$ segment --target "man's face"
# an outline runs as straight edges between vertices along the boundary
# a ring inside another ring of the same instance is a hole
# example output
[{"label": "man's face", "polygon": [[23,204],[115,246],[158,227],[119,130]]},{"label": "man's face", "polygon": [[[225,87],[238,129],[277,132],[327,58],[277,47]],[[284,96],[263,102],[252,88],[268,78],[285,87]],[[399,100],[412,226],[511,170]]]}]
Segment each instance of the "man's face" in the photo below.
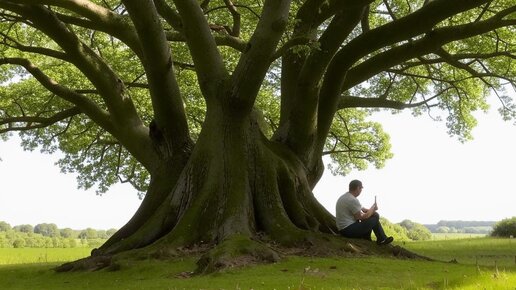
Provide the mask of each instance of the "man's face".
[{"label": "man's face", "polygon": [[361,194],[363,187],[364,186],[359,185],[361,186],[359,186],[355,189],[352,191],[350,192],[356,197],[357,197]]},{"label": "man's face", "polygon": [[361,193],[363,188],[364,187],[360,185],[360,187],[359,185],[356,191],[357,193],[357,198]]}]

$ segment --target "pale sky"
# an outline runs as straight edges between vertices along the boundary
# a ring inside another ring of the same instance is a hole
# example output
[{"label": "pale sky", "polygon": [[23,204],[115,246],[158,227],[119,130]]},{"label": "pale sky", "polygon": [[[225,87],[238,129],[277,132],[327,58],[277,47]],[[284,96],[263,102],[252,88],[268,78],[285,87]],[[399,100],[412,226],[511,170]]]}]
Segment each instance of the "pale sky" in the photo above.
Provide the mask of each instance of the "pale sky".
[{"label": "pale sky", "polygon": [[379,170],[373,168],[365,171],[355,171],[345,177],[335,177],[327,171],[314,191],[319,201],[334,214],[334,206],[339,194],[347,191],[349,181],[353,179],[361,179],[365,188],[360,197],[363,206],[368,207],[373,203],[376,194],[380,214],[393,222],[399,222],[406,218],[421,223],[436,223],[440,220],[481,220],[496,221],[516,215],[516,126],[511,122],[504,122],[498,112],[492,108],[488,114],[478,114],[478,125],[473,131],[474,140],[463,143],[449,136],[444,123],[432,121],[428,116],[412,117],[408,111],[398,115],[382,114],[374,118],[381,121],[385,131],[390,134],[394,157],[386,162],[386,166]]},{"label": "pale sky", "polygon": [[[398,115],[387,113],[376,114],[374,118],[381,121],[385,129],[390,135],[394,156],[383,169],[377,170],[356,171],[345,177],[333,177],[328,169],[314,191],[315,197],[333,214],[337,197],[346,192],[350,179],[361,179],[365,187],[359,199],[364,206],[370,206],[376,194],[378,199],[379,213],[393,222],[409,219],[422,223],[435,223],[441,220],[499,220],[516,215],[516,126],[511,122],[504,122],[493,108],[488,115],[480,114],[479,124],[473,131],[474,140],[463,144],[447,135],[444,123],[436,123],[427,116],[413,118],[408,111]],[[0,199],[0,219],[14,225],[24,224],[55,223],[61,228],[83,229],[89,227],[98,229],[119,228],[133,215],[140,203],[135,191],[128,185],[118,185],[102,196],[97,196],[94,191],[78,190],[75,178],[72,174],[62,174],[54,163],[59,157],[40,154],[36,152],[25,152],[19,148],[19,139],[13,138],[7,142],[0,142]]]}]

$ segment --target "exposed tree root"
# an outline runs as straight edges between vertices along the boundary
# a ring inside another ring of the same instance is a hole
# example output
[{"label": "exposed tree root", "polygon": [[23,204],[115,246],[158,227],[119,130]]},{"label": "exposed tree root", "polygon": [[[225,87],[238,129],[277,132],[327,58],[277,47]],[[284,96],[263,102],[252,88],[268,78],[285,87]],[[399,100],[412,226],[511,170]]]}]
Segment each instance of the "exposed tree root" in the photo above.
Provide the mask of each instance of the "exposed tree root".
[{"label": "exposed tree root", "polygon": [[66,263],[53,269],[57,272],[64,272],[85,271],[95,271],[103,269],[109,269],[116,270],[119,266],[113,263],[113,256],[91,256],[86,258],[85,258],[72,262]]},{"label": "exposed tree root", "polygon": [[184,257],[198,257],[197,268],[193,274],[206,274],[225,270],[229,268],[235,268],[252,265],[277,262],[284,258],[291,256],[324,257],[340,257],[345,258],[361,256],[377,256],[434,261],[427,257],[419,255],[397,245],[378,246],[373,242],[364,240],[348,239],[337,236],[326,234],[311,233],[306,235],[305,239],[296,244],[283,245],[269,240],[265,237],[252,239],[244,235],[237,235],[230,237],[216,245],[201,244],[188,247],[157,247],[151,246],[122,253],[112,256],[92,256],[62,265],[53,269],[57,272],[88,271],[95,271],[103,269],[107,271],[115,271],[121,268],[116,261],[129,260],[145,260],[149,259],[166,260],[173,260]]},{"label": "exposed tree root", "polygon": [[244,236],[235,236],[224,241],[201,256],[197,263],[197,273],[209,273],[223,269],[237,267],[246,265],[266,263],[276,262],[280,260],[280,254],[265,244],[259,241],[252,240]]},{"label": "exposed tree root", "polygon": [[318,256],[360,256],[374,255],[410,258],[423,258],[400,247],[378,246],[370,241],[345,239],[337,235],[334,217],[314,198],[308,178],[306,166],[284,145],[268,141],[261,133],[256,122],[211,121],[206,123],[214,127],[202,132],[188,161],[177,178],[166,171],[153,177],[147,203],[122,231],[100,248],[92,252],[92,257],[69,263],[57,268],[56,271],[98,270],[103,268],[117,269],[112,260],[167,259],[189,255],[199,257],[197,273],[208,273],[228,268],[252,264],[275,262],[283,257],[293,255]]},{"label": "exposed tree root", "polygon": [[420,259],[429,261],[433,261],[435,260],[425,256],[423,256],[418,254],[410,251],[402,247],[398,246],[390,246],[392,253],[395,257],[413,259]]}]

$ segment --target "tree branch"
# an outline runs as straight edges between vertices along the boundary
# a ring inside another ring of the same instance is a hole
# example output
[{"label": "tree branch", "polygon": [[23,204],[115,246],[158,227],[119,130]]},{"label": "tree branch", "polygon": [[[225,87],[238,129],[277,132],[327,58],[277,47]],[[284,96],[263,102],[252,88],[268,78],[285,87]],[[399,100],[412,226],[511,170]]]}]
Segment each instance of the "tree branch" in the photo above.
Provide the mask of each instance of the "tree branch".
[{"label": "tree branch", "polygon": [[[349,108],[388,108],[393,109],[400,110],[408,108],[413,108],[428,104],[431,101],[435,99],[452,88],[448,88],[443,90],[431,97],[420,102],[412,103],[407,103],[385,99],[379,98],[368,98],[352,96],[341,96],[338,106],[338,110]],[[431,107],[436,105],[428,105]]]},{"label": "tree branch", "polygon": [[[453,54],[453,58],[458,61],[463,60],[469,60],[470,62],[484,60],[492,58],[501,57],[505,57],[509,59],[513,59],[516,60],[516,50],[512,51],[501,51],[489,53],[459,53]],[[419,66],[424,65],[438,64],[446,62],[443,58],[437,57],[433,58],[419,58],[418,57],[419,61],[408,61],[402,64],[402,68],[406,69]]]},{"label": "tree branch", "polygon": [[[11,131],[23,131],[47,127],[71,117],[72,117],[81,113],[80,109],[77,107],[72,107],[48,117],[32,116],[28,116],[12,117],[0,119],[0,126],[7,124],[7,128],[3,129],[0,128],[0,134]],[[26,126],[20,127],[12,125],[15,123],[27,123]],[[37,123],[39,124],[32,124]]]},{"label": "tree branch", "polygon": [[[37,47],[24,45],[0,31],[0,35],[3,39],[1,43],[9,47],[16,49],[20,51],[34,53],[47,56],[58,59],[62,60],[69,61],[68,56],[63,52],[50,49],[42,47]],[[13,42],[11,43],[8,42]]]},{"label": "tree branch", "polygon": [[370,5],[367,5],[363,14],[361,21],[361,25],[362,33],[365,33],[370,31],[369,17],[370,11]]},{"label": "tree branch", "polygon": [[[499,20],[498,15],[485,20],[478,22],[450,27],[446,27],[433,30],[424,37],[415,41],[390,49],[371,58],[350,69],[343,84],[342,92],[366,80],[380,72],[413,58],[437,51],[443,45],[450,42],[482,34],[498,28],[514,25],[516,24],[516,20]],[[492,57],[501,53],[494,52],[485,56]],[[461,57],[465,57],[472,54],[462,54]]]},{"label": "tree branch", "polygon": [[290,39],[277,50],[272,57],[272,61],[274,61],[283,56],[291,49],[297,46],[310,44],[311,43],[311,39],[307,37],[296,37]]},{"label": "tree branch", "polygon": [[[253,10],[251,6],[247,5],[239,4],[232,3],[235,8],[242,8],[247,10],[252,14],[259,20],[260,19],[260,15],[254,10]],[[208,9],[204,9],[204,14],[206,15],[210,14],[210,13],[218,10],[225,9],[228,7],[224,5],[225,6],[219,6]],[[201,7],[203,6],[202,4]]]},{"label": "tree branch", "polygon": [[224,0],[224,2],[231,14],[233,19],[233,26],[231,30],[231,35],[235,37],[239,37],[240,35],[241,20],[241,16],[236,7],[231,0]]},{"label": "tree branch", "polygon": [[397,20],[397,18],[390,6],[387,0],[383,0],[383,4],[385,5],[388,12],[392,19],[393,20]]},{"label": "tree branch", "polygon": [[31,21],[31,25],[43,32],[58,44],[69,57],[71,61],[92,83],[99,91],[113,119],[118,126],[129,127],[137,127],[142,125],[133,103],[126,93],[120,80],[107,64],[90,48],[79,40],[80,39],[61,22],[52,11],[42,6],[35,5],[19,6],[13,6],[6,3],[9,1],[0,1],[0,7],[8,9],[23,16],[27,19]]},{"label": "tree branch", "polygon": [[336,54],[328,68],[321,88],[317,123],[318,133],[316,149],[317,152],[322,152],[325,142],[326,137],[330,128],[333,117],[338,107],[338,102],[339,96],[344,89],[344,82],[349,69],[359,60],[363,57],[381,48],[413,37],[429,31],[438,23],[452,16],[464,11],[471,9],[490,1],[488,0],[457,0],[453,1],[445,0],[434,0],[424,6],[420,9],[408,15],[369,31],[358,36],[346,45]]},{"label": "tree branch", "polygon": [[154,5],[155,5],[158,12],[166,21],[169,25],[177,31],[182,31],[183,27],[182,21],[180,15],[173,9],[167,4],[165,0],[154,0]]},{"label": "tree branch", "polygon": [[222,81],[227,79],[228,75],[214,39],[212,35],[207,21],[197,0],[173,0],[176,6],[183,22],[183,29],[192,58],[196,67],[197,75],[203,95],[207,98],[215,97]]},{"label": "tree branch", "polygon": [[137,55],[140,55],[140,49],[136,34],[133,27],[128,24],[126,18],[88,0],[19,0],[18,3],[33,4],[48,5],[60,7],[84,17],[90,21],[67,15],[56,13],[63,22],[72,24],[87,28],[93,29],[105,32],[119,39],[129,46]]},{"label": "tree branch", "polygon": [[231,81],[230,96],[233,100],[240,100],[246,110],[250,110],[267,71],[273,58],[274,52],[285,29],[287,24],[290,5],[290,0],[266,0],[263,8],[261,17],[249,42],[246,51],[242,54],[234,71]]},{"label": "tree branch", "polygon": [[[91,117],[90,113],[102,115],[92,119],[112,134],[125,146],[142,165],[152,172],[155,165],[155,161],[159,158],[154,150],[148,134],[148,130],[143,124],[130,97],[123,84],[109,66],[89,47],[80,41],[78,37],[46,7],[39,5],[22,5],[13,3],[8,0],[0,0],[0,7],[15,13],[28,20],[29,24],[48,36],[69,56],[71,61],[96,88],[108,108],[109,114],[100,114],[99,110],[86,111],[78,105],[84,113]],[[72,91],[72,96],[79,95]],[[106,117],[107,122],[101,118]],[[86,98],[82,96],[81,100]]]},{"label": "tree branch", "polygon": [[140,1],[125,0],[123,1],[136,28],[141,43],[144,59],[144,66],[148,81],[154,114],[154,119],[160,131],[168,138],[173,138],[172,147],[173,151],[179,150],[186,144],[190,143],[189,131],[182,99],[180,93],[179,86],[176,80],[173,67],[173,59],[156,9],[152,0]]},{"label": "tree branch", "polygon": [[[213,37],[217,46],[225,46],[230,47],[236,50],[242,52],[246,50],[247,44],[246,42],[239,38],[228,35],[223,35],[217,34],[219,35],[213,35]],[[186,37],[181,33],[176,32],[166,31],[166,37],[168,41],[179,42],[187,42]]]},{"label": "tree branch", "polygon": [[281,135],[279,133],[275,136],[275,140],[285,142],[306,164],[311,153],[312,146],[311,141],[316,133],[316,123],[312,120],[316,120],[317,110],[317,104],[319,96],[319,83],[325,72],[327,65],[344,41],[362,19],[362,14],[369,2],[364,0],[360,5],[353,6],[344,4],[357,2],[355,1],[343,0],[343,5],[347,8],[340,11],[334,11],[335,15],[321,36],[318,41],[319,47],[308,52],[308,55],[297,70],[296,86],[293,90],[292,94],[286,96],[282,96],[282,104],[287,103],[290,109],[282,109],[280,126],[285,127],[279,132],[286,132]]},{"label": "tree branch", "polygon": [[48,90],[63,99],[73,104],[84,113],[107,131],[113,131],[113,125],[108,113],[97,106],[96,104],[85,97],[59,84],[47,76],[37,67],[28,60],[21,58],[0,58],[0,65],[7,64],[18,65],[24,67],[27,71],[33,75],[38,82]]}]

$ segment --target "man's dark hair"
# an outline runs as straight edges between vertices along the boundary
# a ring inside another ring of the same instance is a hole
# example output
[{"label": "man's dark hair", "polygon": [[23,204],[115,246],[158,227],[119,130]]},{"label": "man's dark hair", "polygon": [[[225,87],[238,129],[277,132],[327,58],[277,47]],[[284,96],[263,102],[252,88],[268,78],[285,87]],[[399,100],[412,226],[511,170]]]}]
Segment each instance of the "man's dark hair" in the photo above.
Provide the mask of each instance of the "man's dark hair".
[{"label": "man's dark hair", "polygon": [[362,182],[359,180],[352,180],[349,184],[349,191],[353,191],[359,188],[360,187],[362,187]]}]

